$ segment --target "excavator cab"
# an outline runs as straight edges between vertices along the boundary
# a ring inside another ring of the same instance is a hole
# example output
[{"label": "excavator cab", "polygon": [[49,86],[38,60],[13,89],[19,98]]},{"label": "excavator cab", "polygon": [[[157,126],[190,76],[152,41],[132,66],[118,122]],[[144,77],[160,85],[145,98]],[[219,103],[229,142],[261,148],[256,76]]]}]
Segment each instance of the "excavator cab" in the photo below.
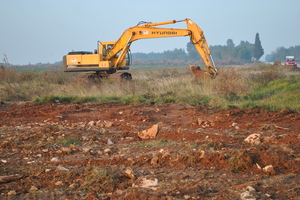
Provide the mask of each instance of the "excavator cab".
[{"label": "excavator cab", "polygon": [[[121,51],[116,54],[110,59],[109,59],[111,62],[111,66],[116,69],[119,70],[127,70],[131,64],[131,52],[129,49],[126,53],[126,56],[121,60],[119,60],[119,57],[121,53]],[[102,59],[105,60],[105,58],[109,53],[110,51],[114,46],[116,42],[99,42],[98,40],[98,52],[103,56]]]}]

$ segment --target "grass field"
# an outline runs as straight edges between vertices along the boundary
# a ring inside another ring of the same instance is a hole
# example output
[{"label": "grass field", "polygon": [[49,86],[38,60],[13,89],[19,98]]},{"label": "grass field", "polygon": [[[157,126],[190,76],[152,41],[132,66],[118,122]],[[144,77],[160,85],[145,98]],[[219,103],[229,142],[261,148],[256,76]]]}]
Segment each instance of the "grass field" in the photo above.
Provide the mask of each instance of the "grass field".
[{"label": "grass field", "polygon": [[33,102],[31,101],[42,102],[56,101],[63,102],[113,102],[136,103],[181,103],[194,105],[203,104],[208,104],[219,108],[238,107],[243,108],[262,107],[272,110],[290,109],[300,111],[300,72],[299,68],[291,68],[283,66],[264,65],[252,66],[232,66],[220,67],[219,75],[216,79],[204,82],[194,81],[192,75],[187,67],[165,67],[161,66],[155,67],[132,67],[130,72],[133,77],[133,81],[127,82],[121,82],[115,79],[89,80],[82,73],[64,73],[58,67],[50,68],[36,69],[26,68],[26,70],[18,68],[17,69],[11,68],[0,71],[0,101],[9,102]]}]

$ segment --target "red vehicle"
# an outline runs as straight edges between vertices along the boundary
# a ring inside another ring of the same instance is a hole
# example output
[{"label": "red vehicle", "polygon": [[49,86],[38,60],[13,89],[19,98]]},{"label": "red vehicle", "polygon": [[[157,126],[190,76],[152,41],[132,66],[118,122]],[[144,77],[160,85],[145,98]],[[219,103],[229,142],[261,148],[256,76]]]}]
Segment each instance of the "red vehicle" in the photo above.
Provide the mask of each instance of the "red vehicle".
[{"label": "red vehicle", "polygon": [[294,57],[295,56],[286,56],[285,66],[293,66],[297,67],[297,63],[298,64]]}]

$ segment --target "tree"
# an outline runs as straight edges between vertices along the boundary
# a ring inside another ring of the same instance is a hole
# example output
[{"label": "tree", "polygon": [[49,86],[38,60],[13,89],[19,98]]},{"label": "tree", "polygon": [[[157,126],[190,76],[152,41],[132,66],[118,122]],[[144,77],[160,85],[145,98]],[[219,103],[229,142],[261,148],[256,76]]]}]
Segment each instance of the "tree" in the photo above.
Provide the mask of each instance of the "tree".
[{"label": "tree", "polygon": [[227,43],[227,47],[232,48],[236,47],[235,46],[235,44],[234,44],[232,39],[228,39],[226,43]]},{"label": "tree", "polygon": [[261,58],[264,53],[264,49],[262,48],[261,43],[259,36],[259,35],[257,32],[255,38],[254,49],[253,56],[256,60],[258,62],[260,58]]}]

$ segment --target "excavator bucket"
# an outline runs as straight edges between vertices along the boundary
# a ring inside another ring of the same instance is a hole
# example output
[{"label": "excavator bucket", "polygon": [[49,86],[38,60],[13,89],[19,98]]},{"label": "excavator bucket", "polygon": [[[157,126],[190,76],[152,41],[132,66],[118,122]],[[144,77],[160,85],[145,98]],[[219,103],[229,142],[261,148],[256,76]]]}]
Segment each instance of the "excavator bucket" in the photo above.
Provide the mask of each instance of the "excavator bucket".
[{"label": "excavator bucket", "polygon": [[204,80],[212,78],[211,74],[205,71],[202,71],[200,67],[199,66],[191,65],[190,64],[190,69],[194,77],[194,79],[200,81],[204,81]]}]

